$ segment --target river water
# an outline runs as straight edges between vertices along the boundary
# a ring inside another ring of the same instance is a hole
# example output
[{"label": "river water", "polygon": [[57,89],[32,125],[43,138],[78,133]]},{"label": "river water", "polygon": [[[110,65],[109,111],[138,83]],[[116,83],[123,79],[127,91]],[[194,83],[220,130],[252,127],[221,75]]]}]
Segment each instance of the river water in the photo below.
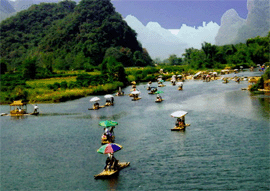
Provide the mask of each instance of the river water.
[{"label": "river water", "polygon": [[[155,95],[148,95],[145,84],[138,85],[142,99],[134,102],[129,96],[115,97],[115,106],[107,107],[95,111],[87,109],[93,105],[89,101],[93,96],[57,104],[39,104],[41,116],[26,116],[20,119],[7,116],[0,117],[1,127],[1,190],[145,190],[270,190],[270,169],[269,96],[265,95],[253,96],[247,91],[241,91],[248,86],[247,80],[238,84],[233,81],[223,85],[220,80],[210,82],[194,81],[185,81],[183,91],[178,91],[176,86],[172,86],[168,81],[164,83],[168,86],[158,89],[164,91],[162,97],[166,100],[161,103],[154,103]],[[106,180],[95,180],[93,176],[101,172],[105,164],[106,156],[95,152],[101,145],[99,140],[104,129],[98,126],[99,121],[108,119],[119,122],[115,129],[116,143],[122,145],[123,149],[114,155],[121,162],[131,162],[130,166],[122,170],[117,178]],[[176,110],[187,110],[186,122],[192,124],[183,132],[171,132],[170,128],[174,127],[175,119],[169,115]],[[9,112],[9,106],[0,106],[0,112]],[[245,73],[241,75],[257,75],[260,73]],[[100,94],[101,104],[105,103],[105,99]],[[131,87],[128,87],[123,90],[129,94]],[[32,106],[28,104],[28,111],[33,110]]]}]

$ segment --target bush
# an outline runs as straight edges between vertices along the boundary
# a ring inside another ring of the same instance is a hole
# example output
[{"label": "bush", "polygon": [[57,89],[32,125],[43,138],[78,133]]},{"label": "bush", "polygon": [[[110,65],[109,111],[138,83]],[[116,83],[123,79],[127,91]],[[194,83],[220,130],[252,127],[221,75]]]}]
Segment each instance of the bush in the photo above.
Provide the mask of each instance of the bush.
[{"label": "bush", "polygon": [[53,85],[53,90],[55,91],[61,87],[61,85],[57,82],[56,81]]},{"label": "bush", "polygon": [[68,86],[66,81],[62,81],[60,84],[61,89],[67,89]]},{"label": "bush", "polygon": [[72,89],[76,88],[81,87],[78,83],[71,81],[68,85],[69,90],[70,89]]}]

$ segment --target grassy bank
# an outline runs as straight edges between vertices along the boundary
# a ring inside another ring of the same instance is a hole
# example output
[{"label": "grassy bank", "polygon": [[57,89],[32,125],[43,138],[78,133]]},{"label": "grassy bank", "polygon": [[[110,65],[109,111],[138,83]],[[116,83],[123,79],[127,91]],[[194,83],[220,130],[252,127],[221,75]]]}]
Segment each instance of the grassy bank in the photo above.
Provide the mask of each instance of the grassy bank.
[{"label": "grassy bank", "polygon": [[[30,84],[34,85],[29,87],[22,90],[18,88],[16,89],[15,90],[17,94],[25,94],[26,98],[29,102],[30,103],[57,103],[72,100],[91,95],[103,94],[107,94],[115,92],[119,87],[123,87],[123,83],[121,82],[108,83],[108,84],[94,86],[90,86],[86,88],[85,87],[81,88],[65,89],[58,88],[57,90],[52,90],[48,89],[44,83],[40,84],[37,84],[39,83],[33,81]],[[10,96],[8,92],[1,92],[1,100],[2,98]],[[9,104],[12,102],[9,100],[4,100],[0,102],[2,103],[0,104]],[[60,81],[64,79],[59,79]]]},{"label": "grassy bank", "polygon": [[116,82],[108,84],[95,86],[93,86],[88,88],[84,88],[64,89],[66,90],[61,89],[61,88],[56,91],[49,91],[45,92],[39,91],[34,91],[29,97],[29,102],[34,103],[49,103],[56,103],[65,101],[72,100],[91,95],[104,94],[112,93],[117,90],[119,86],[123,87],[123,83],[119,82]]}]

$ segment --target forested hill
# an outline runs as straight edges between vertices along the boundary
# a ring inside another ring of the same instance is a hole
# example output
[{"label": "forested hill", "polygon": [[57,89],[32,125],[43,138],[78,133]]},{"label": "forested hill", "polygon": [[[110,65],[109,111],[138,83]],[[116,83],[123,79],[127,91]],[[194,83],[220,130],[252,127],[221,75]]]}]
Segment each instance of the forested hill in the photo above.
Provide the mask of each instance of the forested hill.
[{"label": "forested hill", "polygon": [[56,69],[89,69],[99,65],[106,58],[112,56],[114,57],[125,66],[142,66],[151,64],[151,59],[146,51],[137,40],[135,31],[131,29],[123,19],[120,14],[116,12],[110,0],[81,0],[79,4],[70,0],[66,0],[58,3],[42,3],[38,5],[33,5],[28,9],[20,12],[16,15],[1,22],[0,26],[1,50],[1,64],[6,64],[8,70],[19,70],[24,60],[35,62],[38,66],[49,71]]}]

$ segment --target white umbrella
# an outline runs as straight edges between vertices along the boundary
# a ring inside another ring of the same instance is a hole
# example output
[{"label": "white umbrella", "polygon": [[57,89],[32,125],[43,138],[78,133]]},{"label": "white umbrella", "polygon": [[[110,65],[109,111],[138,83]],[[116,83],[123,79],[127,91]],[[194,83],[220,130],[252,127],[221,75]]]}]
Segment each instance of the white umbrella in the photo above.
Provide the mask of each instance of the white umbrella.
[{"label": "white umbrella", "polygon": [[217,75],[217,72],[213,72],[213,75]]},{"label": "white umbrella", "polygon": [[94,98],[90,99],[90,102],[100,101],[100,98],[96,97],[92,97]]},{"label": "white umbrella", "polygon": [[175,118],[178,118],[186,115],[187,114],[189,113],[185,111],[177,111],[171,114],[171,116]]},{"label": "white umbrella", "polygon": [[229,70],[227,69],[223,69],[225,70],[221,70],[221,72],[229,72]]},{"label": "white umbrella", "polygon": [[140,94],[140,92],[138,91],[135,91],[131,92],[131,94]]},{"label": "white umbrella", "polygon": [[178,82],[177,85],[179,86],[183,86],[183,82]]},{"label": "white umbrella", "polygon": [[105,95],[104,98],[108,99],[106,98],[110,98],[115,97],[113,95],[109,94]]}]

